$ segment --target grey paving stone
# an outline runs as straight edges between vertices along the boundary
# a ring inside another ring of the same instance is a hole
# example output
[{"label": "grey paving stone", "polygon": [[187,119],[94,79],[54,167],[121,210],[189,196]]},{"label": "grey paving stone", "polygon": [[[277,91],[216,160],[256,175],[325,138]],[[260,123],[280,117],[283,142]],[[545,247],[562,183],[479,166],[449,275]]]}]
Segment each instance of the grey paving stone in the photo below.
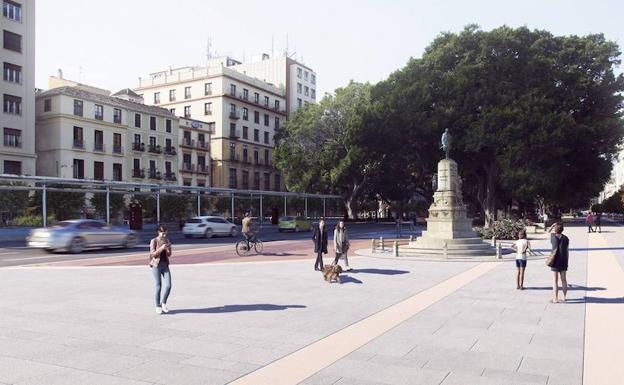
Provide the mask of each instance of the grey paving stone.
[{"label": "grey paving stone", "polygon": [[507,381],[514,382],[518,382],[545,385],[549,382],[549,377],[545,375],[538,375],[530,374],[514,371],[499,370],[495,369],[486,368],[482,375],[482,376],[498,380],[506,383]]},{"label": "grey paving stone", "polygon": [[507,380],[503,382],[498,378],[492,378],[451,372],[444,380],[440,385],[468,385],[466,384],[475,385],[502,385],[500,384],[509,385],[534,385],[531,383],[511,380]]},{"label": "grey paving stone", "polygon": [[144,381],[161,384],[182,385],[189,385],[222,384],[230,382],[241,376],[239,373],[197,366],[180,364],[178,363],[153,361],[148,363],[120,371],[116,375],[120,377]]},{"label": "grey paving stone", "polygon": [[[379,354],[375,355],[367,361],[378,364],[385,365],[389,365],[406,366],[414,368],[422,368],[429,360],[420,357],[405,355],[407,356],[399,357]],[[352,359],[350,355],[344,358]]]},{"label": "grey paving stone", "polygon": [[151,349],[177,353],[211,357],[216,358],[220,358],[237,351],[244,349],[246,347],[240,345],[219,343],[208,341],[200,341],[192,339],[173,337],[171,338],[167,338],[145,345],[144,347]]},{"label": "grey paving stone", "polygon": [[406,366],[390,365],[382,365],[370,362],[366,362],[342,359],[322,371],[325,374],[338,375],[344,378],[364,379],[370,381],[386,384],[439,384],[448,372],[443,371],[412,368]]},{"label": "grey paving stone", "polygon": [[246,347],[233,353],[220,357],[224,360],[236,360],[247,363],[261,365],[265,365],[282,357],[291,352],[289,350],[273,349],[268,349],[260,347]]},{"label": "grey paving stone", "polygon": [[318,373],[314,375],[299,383],[305,385],[333,385],[337,383],[341,378],[340,376],[334,375],[318,374]]},{"label": "grey paving stone", "polygon": [[64,368],[59,366],[44,364],[27,360],[12,358],[10,357],[0,356],[0,382],[5,383],[13,383],[33,377],[58,371]]},{"label": "grey paving stone", "polygon": [[151,382],[140,381],[110,375],[94,373],[86,371],[82,371],[68,368],[65,368],[53,373],[30,378],[26,380],[14,383],[14,385],[84,385],[88,384],[107,385],[144,385],[151,384]]},{"label": "grey paving stone", "polygon": [[138,365],[151,360],[150,358],[142,358],[102,352],[77,349],[72,348],[68,348],[61,352],[37,358],[41,362],[76,369],[87,370],[93,372],[105,374],[113,374],[120,370]]},{"label": "grey paving stone", "polygon": [[518,370],[519,372],[542,375],[546,375],[563,379],[582,379],[582,373],[583,367],[582,362],[557,359],[541,358],[524,357],[522,362]]},{"label": "grey paving stone", "polygon": [[242,362],[211,358],[209,357],[196,356],[180,362],[181,364],[188,365],[199,366],[214,369],[230,371],[234,373],[245,374],[249,373],[261,367],[262,365],[246,363]]}]

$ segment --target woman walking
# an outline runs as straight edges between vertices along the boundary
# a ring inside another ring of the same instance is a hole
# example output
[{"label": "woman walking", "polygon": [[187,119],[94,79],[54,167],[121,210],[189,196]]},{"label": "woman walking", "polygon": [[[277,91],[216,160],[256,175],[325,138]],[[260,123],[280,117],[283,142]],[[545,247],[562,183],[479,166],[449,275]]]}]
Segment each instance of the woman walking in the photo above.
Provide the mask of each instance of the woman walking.
[{"label": "woman walking", "polygon": [[327,254],[327,244],[328,242],[327,231],[324,217],[321,217],[319,221],[319,226],[314,228],[312,239],[314,243],[314,250],[317,255],[314,267],[315,271],[323,271],[323,254]]},{"label": "woman walking", "polygon": [[549,255],[548,265],[553,273],[552,292],[552,303],[558,303],[558,279],[561,277],[563,296],[563,300],[567,301],[567,289],[568,291],[566,275],[568,267],[568,253],[569,239],[563,233],[564,226],[560,223],[555,223],[549,228],[548,232],[551,232],[551,242],[552,248],[550,256]]},{"label": "woman walking", "polygon": [[[172,253],[171,246],[171,242],[166,238],[167,232],[167,228],[163,225],[159,225],[158,230],[158,235],[150,241],[150,264],[155,282],[155,301],[157,314],[168,313],[169,310],[166,304],[171,288],[171,276],[169,268],[169,259]],[[164,279],[164,291],[161,300],[161,287]]]},{"label": "woman walking", "polygon": [[350,244],[347,230],[345,226],[344,221],[341,220],[336,226],[334,233],[334,240],[335,258],[333,264],[336,265],[338,264],[340,258],[343,257],[345,261],[345,271],[353,270],[349,266],[347,254]]},{"label": "woman walking", "polygon": [[525,230],[520,230],[518,233],[518,239],[513,246],[516,251],[516,257],[517,275],[516,279],[517,285],[517,289],[524,290],[523,281],[524,283],[524,275],[527,263],[527,255],[530,250],[530,244],[527,239]]}]

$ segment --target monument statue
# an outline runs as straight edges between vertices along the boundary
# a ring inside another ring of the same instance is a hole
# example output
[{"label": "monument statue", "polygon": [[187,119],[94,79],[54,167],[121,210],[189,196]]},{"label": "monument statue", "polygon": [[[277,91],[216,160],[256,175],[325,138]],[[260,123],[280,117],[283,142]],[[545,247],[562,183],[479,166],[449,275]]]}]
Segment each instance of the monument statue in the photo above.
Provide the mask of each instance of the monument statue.
[{"label": "monument statue", "polygon": [[432,177],[432,189],[434,192],[437,191],[438,185],[437,180],[438,176],[437,173],[434,173]]},{"label": "monument statue", "polygon": [[449,160],[449,153],[451,145],[451,140],[450,133],[448,128],[446,128],[441,138],[441,147],[440,147],[445,153],[445,158]]}]

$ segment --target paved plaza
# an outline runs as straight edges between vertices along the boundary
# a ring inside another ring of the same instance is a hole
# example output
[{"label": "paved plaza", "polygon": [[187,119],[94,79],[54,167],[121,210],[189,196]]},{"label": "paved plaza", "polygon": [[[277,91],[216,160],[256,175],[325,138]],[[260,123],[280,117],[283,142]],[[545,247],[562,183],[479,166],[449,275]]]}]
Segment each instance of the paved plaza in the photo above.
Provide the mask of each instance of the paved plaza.
[{"label": "paved plaza", "polygon": [[[621,383],[624,373],[621,361],[624,356],[624,245],[624,228],[605,225],[603,234],[587,234],[584,227],[567,227],[571,251],[568,278],[571,287],[567,303],[549,304],[551,274],[542,259],[528,262],[524,292],[515,289],[515,265],[511,262],[443,262],[367,257],[350,257],[353,271],[344,275],[342,284],[326,284],[314,269],[312,256],[288,243],[267,244],[264,251],[279,250],[273,256],[195,264],[172,264],[173,288],[169,302],[170,314],[154,314],[152,276],[146,265],[124,266],[118,259],[101,262],[102,266],[72,266],[67,264],[0,268],[0,384],[8,384],[242,384],[497,384],[588,385]],[[548,243],[544,234],[533,237],[533,248],[546,251]],[[361,240],[356,247],[365,247],[370,241]]]}]

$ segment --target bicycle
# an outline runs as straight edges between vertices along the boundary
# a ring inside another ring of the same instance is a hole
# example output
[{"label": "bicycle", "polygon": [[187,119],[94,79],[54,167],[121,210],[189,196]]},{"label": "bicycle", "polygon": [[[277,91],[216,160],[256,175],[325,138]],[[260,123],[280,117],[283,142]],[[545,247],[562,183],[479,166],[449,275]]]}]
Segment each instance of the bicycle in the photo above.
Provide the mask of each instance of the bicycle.
[{"label": "bicycle", "polygon": [[236,243],[236,253],[240,256],[245,256],[250,255],[253,248],[257,254],[262,254],[263,248],[263,244],[261,240],[257,239],[256,234],[248,240],[244,239],[240,240]]}]

